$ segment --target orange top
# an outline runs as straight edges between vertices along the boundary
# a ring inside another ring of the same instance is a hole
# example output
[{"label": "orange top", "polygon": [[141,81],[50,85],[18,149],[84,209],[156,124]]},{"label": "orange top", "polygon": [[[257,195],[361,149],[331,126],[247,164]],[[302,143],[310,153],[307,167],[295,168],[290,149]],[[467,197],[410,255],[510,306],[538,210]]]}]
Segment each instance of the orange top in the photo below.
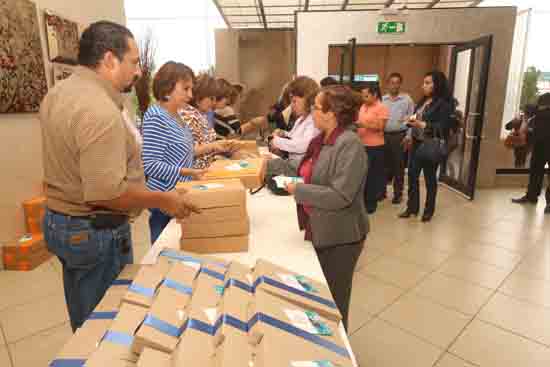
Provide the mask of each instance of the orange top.
[{"label": "orange top", "polygon": [[389,117],[389,110],[382,102],[376,102],[375,104],[368,106],[364,104],[360,109],[358,123],[358,135],[365,146],[380,146],[385,144],[384,139],[384,129]]}]

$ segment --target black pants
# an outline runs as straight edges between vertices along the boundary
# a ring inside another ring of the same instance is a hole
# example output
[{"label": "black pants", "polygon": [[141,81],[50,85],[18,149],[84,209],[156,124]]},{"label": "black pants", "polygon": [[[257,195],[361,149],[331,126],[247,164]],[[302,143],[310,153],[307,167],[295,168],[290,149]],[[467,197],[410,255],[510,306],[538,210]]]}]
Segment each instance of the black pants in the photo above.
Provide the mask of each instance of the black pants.
[{"label": "black pants", "polygon": [[385,136],[385,157],[384,157],[386,169],[386,179],[387,177],[386,185],[393,182],[394,197],[401,198],[402,196],[404,185],[404,181],[405,163],[402,142],[405,136],[405,132],[398,132],[396,133],[386,133]]},{"label": "black pants", "polygon": [[[548,143],[541,142],[535,144],[531,157],[529,181],[527,195],[529,199],[534,201],[537,200],[541,193],[543,184],[546,164],[550,164],[550,147]],[[550,185],[546,191],[546,200],[547,204],[550,204]]]},{"label": "black pants", "polygon": [[409,184],[407,209],[411,213],[418,214],[420,206],[419,177],[423,171],[426,187],[426,200],[424,214],[433,215],[435,211],[436,201],[438,186],[437,171],[439,164],[435,164],[431,162],[419,159],[416,153],[417,151],[417,146],[414,146],[409,159],[409,170],[408,172]]},{"label": "black pants", "polygon": [[385,191],[386,182],[384,158],[385,154],[385,145],[372,147],[367,146],[365,147],[368,158],[368,169],[365,190],[365,202],[368,213],[372,213],[376,212],[378,200],[381,198]]},{"label": "black pants", "polygon": [[348,329],[348,319],[350,299],[351,295],[354,270],[359,257],[363,249],[364,240],[356,243],[334,246],[326,248],[315,249],[324,274],[335,302],[342,316],[342,321],[347,332]]}]

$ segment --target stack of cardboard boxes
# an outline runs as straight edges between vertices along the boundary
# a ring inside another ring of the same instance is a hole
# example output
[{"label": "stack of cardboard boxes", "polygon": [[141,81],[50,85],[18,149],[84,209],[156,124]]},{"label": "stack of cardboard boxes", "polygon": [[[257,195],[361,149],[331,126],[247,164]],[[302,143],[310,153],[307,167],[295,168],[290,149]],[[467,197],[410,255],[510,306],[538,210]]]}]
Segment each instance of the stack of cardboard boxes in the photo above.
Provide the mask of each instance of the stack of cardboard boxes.
[{"label": "stack of cardboard boxes", "polygon": [[239,179],[247,189],[253,189],[261,187],[264,182],[266,163],[265,159],[261,158],[246,158],[248,159],[236,160],[219,160],[212,163],[204,177],[207,180],[216,180]]},{"label": "stack of cardboard boxes", "polygon": [[42,231],[42,223],[45,211],[45,205],[46,201],[45,197],[38,197],[24,202],[23,206],[25,217],[27,234],[13,243],[2,246],[3,254],[3,262],[6,270],[27,271],[34,269],[48,260],[52,256],[48,251],[44,239]]},{"label": "stack of cardboard boxes", "polygon": [[[178,367],[183,366],[220,367],[279,367],[283,366],[350,367],[352,362],[338,328],[340,316],[326,286],[281,267],[260,260],[253,269],[236,262],[231,263],[172,250],[163,250],[156,265],[140,267],[131,284],[119,278],[105,296],[111,300],[103,300],[83,326],[76,333],[50,365],[51,367],[68,366]],[[122,277],[129,278],[128,271]]]},{"label": "stack of cardboard boxes", "polygon": [[200,206],[201,213],[192,215],[181,222],[182,228],[181,249],[192,252],[202,253],[244,252],[248,250],[250,226],[246,203],[246,191],[240,180],[196,181],[179,184],[177,189],[186,192],[190,200]]}]

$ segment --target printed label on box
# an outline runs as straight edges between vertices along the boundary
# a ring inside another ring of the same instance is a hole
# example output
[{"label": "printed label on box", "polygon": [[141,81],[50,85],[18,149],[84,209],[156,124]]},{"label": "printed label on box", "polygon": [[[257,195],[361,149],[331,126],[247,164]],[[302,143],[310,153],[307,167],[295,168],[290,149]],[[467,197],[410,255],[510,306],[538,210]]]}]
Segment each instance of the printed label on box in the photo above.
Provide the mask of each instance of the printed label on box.
[{"label": "printed label on box", "polygon": [[196,185],[191,188],[204,191],[212,189],[220,189],[226,187],[222,184],[214,183],[208,183],[206,184]]},{"label": "printed label on box", "polygon": [[327,336],[331,336],[332,332],[328,325],[323,322],[318,314],[312,311],[292,310],[286,309],[285,313],[290,320],[293,325],[294,326],[312,334],[316,335]]},{"label": "printed label on box", "polygon": [[290,274],[289,274],[280,273],[276,275],[281,279],[283,283],[290,287],[295,288],[304,292],[306,291],[306,290],[294,275]]},{"label": "printed label on box", "polygon": [[290,367],[336,367],[333,363],[327,360],[320,360],[318,361],[293,361],[290,363]]},{"label": "printed label on box", "polygon": [[304,183],[303,178],[299,177],[291,177],[285,176],[279,175],[281,176],[276,176],[273,178],[275,181],[278,188],[282,188],[284,189],[288,184],[292,183],[296,184],[297,183]]}]

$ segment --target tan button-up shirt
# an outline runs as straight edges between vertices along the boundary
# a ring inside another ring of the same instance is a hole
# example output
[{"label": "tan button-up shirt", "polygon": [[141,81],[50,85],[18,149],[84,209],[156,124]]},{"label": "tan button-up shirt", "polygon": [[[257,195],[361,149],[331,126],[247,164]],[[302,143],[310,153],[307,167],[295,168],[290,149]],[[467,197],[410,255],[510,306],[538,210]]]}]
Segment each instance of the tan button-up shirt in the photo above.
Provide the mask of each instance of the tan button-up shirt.
[{"label": "tan button-up shirt", "polygon": [[123,96],[108,82],[100,78],[93,70],[79,66],[73,75],[50,90],[41,105],[40,116],[42,130],[44,177],[48,209],[70,215],[82,216],[109,211],[91,206],[90,202],[116,199],[127,190],[129,184],[145,184],[140,148],[135,136],[122,118]]}]

